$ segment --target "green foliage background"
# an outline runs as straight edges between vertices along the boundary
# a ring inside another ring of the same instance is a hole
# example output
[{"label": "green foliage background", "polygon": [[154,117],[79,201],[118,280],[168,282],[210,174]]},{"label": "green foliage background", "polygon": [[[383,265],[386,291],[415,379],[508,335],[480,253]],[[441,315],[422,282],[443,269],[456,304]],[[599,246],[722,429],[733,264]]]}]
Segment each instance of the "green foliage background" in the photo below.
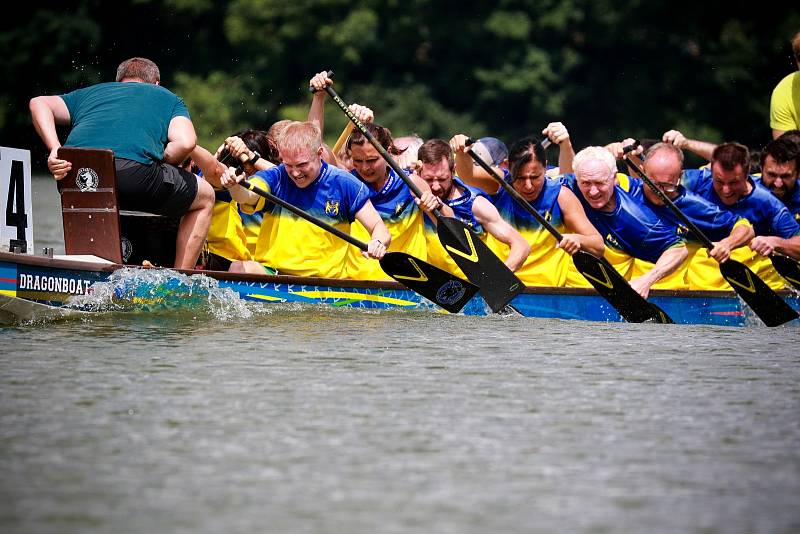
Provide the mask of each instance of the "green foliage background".
[{"label": "green foliage background", "polygon": [[[233,0],[225,3],[206,0],[83,0],[70,2],[32,2],[0,20],[0,72],[5,83],[0,88],[0,144],[31,149],[38,164],[44,162],[45,152],[30,123],[27,101],[38,94],[60,94],[89,84],[112,80],[119,61],[134,56],[150,57],[160,65],[163,85],[182,96],[188,105],[202,144],[213,150],[227,134],[244,127],[264,128],[280,118],[304,119],[310,100],[306,82],[316,71],[334,69],[336,88],[344,100],[372,106],[380,123],[390,127],[396,136],[412,133],[448,138],[459,131],[475,136],[494,135],[508,142],[525,134],[537,133],[550,121],[559,120],[567,124],[577,148],[627,137],[653,138],[674,127],[689,136],[713,141],[737,140],[756,147],[769,140],[768,112],[770,91],[781,78],[795,69],[788,40],[800,27],[800,11],[742,2],[657,2],[638,0],[502,0],[476,3],[416,0]],[[335,106],[327,105],[326,138],[334,141],[346,120]]]}]

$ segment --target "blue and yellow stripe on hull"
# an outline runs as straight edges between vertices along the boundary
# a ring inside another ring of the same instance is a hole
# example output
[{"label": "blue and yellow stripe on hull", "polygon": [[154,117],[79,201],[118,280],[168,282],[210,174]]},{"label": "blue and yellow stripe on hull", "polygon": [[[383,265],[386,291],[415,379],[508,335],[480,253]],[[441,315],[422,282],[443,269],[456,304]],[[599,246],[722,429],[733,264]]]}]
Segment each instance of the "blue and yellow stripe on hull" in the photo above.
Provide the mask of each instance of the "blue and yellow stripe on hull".
[{"label": "blue and yellow stripe on hull", "polygon": [[389,307],[415,308],[420,306],[420,301],[403,298],[405,291],[388,290],[380,291],[364,291],[344,290],[329,288],[310,288],[297,291],[293,290],[268,289],[263,291],[241,293],[242,297],[249,300],[284,303],[289,302],[312,303],[323,303],[338,307],[388,308]]},{"label": "blue and yellow stripe on hull", "polygon": [[[253,302],[276,303],[304,303],[367,309],[413,309],[446,313],[441,308],[394,282],[377,282],[279,276],[246,276],[220,272],[199,272],[192,274],[205,274],[215,279],[219,287],[236,292],[242,298]],[[70,296],[63,288],[79,287],[84,294],[91,281],[107,279],[111,266],[97,264],[97,269],[78,267],[72,262],[5,253],[0,253],[0,293],[4,298],[54,306],[62,306]],[[761,324],[733,292],[711,291],[675,291],[653,290],[649,300],[658,305],[678,324],[703,324],[725,326],[757,325]],[[510,302],[521,314],[528,317],[584,320],[606,322],[624,321],[616,311],[592,289],[577,288],[531,287]],[[476,295],[461,312],[467,315],[485,315],[490,312],[480,296]],[[800,310],[800,296],[786,291],[780,294],[794,309]],[[786,325],[800,327],[800,319]]]}]

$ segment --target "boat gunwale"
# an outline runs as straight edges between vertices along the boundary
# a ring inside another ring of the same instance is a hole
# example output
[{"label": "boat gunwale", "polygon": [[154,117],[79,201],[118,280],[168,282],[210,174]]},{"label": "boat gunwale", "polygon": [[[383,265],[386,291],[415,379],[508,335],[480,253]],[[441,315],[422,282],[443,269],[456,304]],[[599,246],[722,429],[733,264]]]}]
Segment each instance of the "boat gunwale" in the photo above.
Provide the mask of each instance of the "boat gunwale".
[{"label": "boat gunwale", "polygon": [[[407,289],[401,284],[392,280],[376,281],[285,275],[252,274],[246,273],[232,273],[225,271],[169,269],[188,275],[203,274],[218,280],[294,285],[310,285],[330,287],[380,289]],[[135,265],[96,262],[39,256],[13,252],[0,252],[0,261],[5,261],[49,268],[109,272],[113,272],[121,268],[144,269],[152,268]],[[722,298],[739,299],[735,292],[728,290],[676,290],[652,289],[649,297],[656,298],[662,297],[671,298]],[[572,296],[599,296],[593,287],[526,286],[524,293],[529,294],[567,295]],[[783,289],[776,292],[783,297],[795,297],[794,291]]]}]

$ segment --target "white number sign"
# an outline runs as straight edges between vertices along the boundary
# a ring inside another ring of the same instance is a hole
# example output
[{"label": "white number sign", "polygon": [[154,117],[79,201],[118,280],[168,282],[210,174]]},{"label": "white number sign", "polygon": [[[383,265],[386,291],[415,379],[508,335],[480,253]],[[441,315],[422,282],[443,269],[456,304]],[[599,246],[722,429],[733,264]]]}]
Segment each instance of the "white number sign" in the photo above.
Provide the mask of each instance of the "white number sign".
[{"label": "white number sign", "polygon": [[32,208],[30,151],[5,147],[0,147],[0,251],[8,252],[16,248],[23,252],[34,254]]}]

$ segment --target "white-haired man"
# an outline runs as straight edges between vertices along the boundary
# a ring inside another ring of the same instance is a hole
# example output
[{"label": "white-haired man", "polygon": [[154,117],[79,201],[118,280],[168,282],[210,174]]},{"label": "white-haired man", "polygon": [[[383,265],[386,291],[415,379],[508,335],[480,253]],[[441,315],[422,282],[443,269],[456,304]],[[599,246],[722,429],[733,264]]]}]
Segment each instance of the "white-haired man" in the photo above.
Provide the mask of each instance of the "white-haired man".
[{"label": "white-haired man", "polygon": [[[677,269],[688,255],[684,240],[678,235],[676,227],[663,221],[647,207],[633,198],[616,183],[616,163],[613,155],[603,147],[588,147],[577,153],[573,161],[574,175],[565,175],[564,182],[576,195],[583,205],[588,218],[604,238],[606,247],[605,256],[623,276],[630,279],[631,286],[645,299],[649,294],[651,286]],[[631,280],[634,262],[636,258],[653,263],[652,269]],[[579,279],[573,276],[567,281]]]}]

